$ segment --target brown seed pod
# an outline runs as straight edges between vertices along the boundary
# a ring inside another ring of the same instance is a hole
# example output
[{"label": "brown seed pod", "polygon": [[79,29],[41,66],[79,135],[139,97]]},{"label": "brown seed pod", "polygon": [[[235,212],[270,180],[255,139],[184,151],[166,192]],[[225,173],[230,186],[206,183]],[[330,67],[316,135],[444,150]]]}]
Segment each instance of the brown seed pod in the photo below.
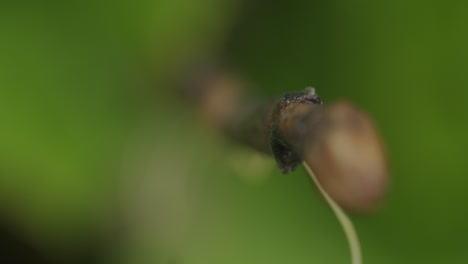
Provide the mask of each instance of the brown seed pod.
[{"label": "brown seed pod", "polygon": [[302,159],[309,165],[328,194],[339,204],[348,210],[359,212],[368,212],[376,208],[386,193],[388,182],[388,169],[386,157],[383,145],[374,123],[367,114],[348,102],[340,101],[320,109],[315,110],[316,106],[305,104],[298,105],[284,114],[282,125],[283,134],[294,147]]},{"label": "brown seed pod", "polygon": [[191,81],[189,86],[198,88],[191,90],[192,98],[196,99],[201,113],[206,120],[236,141],[250,146],[260,151],[273,154],[281,171],[289,174],[304,160],[315,173],[318,180],[332,199],[345,209],[356,212],[368,212],[376,209],[386,192],[389,176],[384,148],[376,127],[368,114],[359,109],[349,102],[341,101],[324,106],[313,88],[307,88],[303,91],[285,94],[279,101],[246,97],[242,92],[246,84],[232,72],[218,69],[216,71],[203,74]]}]

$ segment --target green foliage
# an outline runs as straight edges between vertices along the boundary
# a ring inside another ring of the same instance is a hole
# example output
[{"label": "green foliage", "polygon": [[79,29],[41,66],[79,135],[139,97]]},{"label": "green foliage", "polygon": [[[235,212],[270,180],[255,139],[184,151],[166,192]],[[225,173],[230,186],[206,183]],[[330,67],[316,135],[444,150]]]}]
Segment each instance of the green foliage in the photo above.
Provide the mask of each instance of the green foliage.
[{"label": "green foliage", "polygon": [[[105,220],[113,219],[112,208],[119,200],[119,183],[126,149],[142,119],[154,124],[146,131],[152,135],[140,143],[155,152],[156,159],[141,161],[144,167],[151,163],[167,165],[163,170],[154,169],[154,177],[160,180],[179,178],[190,194],[170,193],[155,201],[175,201],[168,217],[187,216],[187,222],[175,225],[181,232],[164,231],[184,242],[167,249],[157,231],[159,214],[138,216],[145,225],[130,225],[137,243],[126,252],[129,263],[151,263],[165,255],[185,263],[347,263],[349,259],[344,237],[334,217],[314,189],[303,170],[284,177],[276,169],[272,159],[250,161],[253,154],[229,145],[198,126],[196,116],[175,97],[170,97],[173,88],[167,82],[184,59],[206,52],[217,51],[238,10],[235,1],[179,1],[18,1],[5,1],[0,9],[0,183],[0,203],[3,217],[9,218],[43,243],[82,246],[81,240],[94,236]],[[355,221],[363,243],[364,263],[467,263],[468,256],[464,249],[468,232],[465,188],[468,172],[464,155],[468,144],[465,99],[468,95],[466,73],[468,40],[466,14],[467,3],[460,1],[327,1],[321,0],[246,4],[252,8],[240,13],[239,26],[234,33],[229,51],[232,61],[254,84],[258,92],[275,95],[313,85],[326,103],[344,97],[363,107],[374,117],[386,141],[393,178],[391,191],[382,211],[372,216],[356,216]],[[255,165],[243,169],[231,161],[240,159]],[[145,203],[147,197],[129,198],[136,204]],[[129,181],[145,181],[138,175],[127,175]],[[148,201],[145,213],[159,208]],[[260,174],[256,180],[244,180],[250,174]]]}]

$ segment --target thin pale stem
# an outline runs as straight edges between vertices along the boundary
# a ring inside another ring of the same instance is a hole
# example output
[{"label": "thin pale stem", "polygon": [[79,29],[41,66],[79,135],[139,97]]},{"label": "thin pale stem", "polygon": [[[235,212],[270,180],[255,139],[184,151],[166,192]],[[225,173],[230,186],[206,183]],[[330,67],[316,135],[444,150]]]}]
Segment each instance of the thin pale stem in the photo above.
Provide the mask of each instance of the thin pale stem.
[{"label": "thin pale stem", "polygon": [[346,214],[336,202],[332,199],[321,185],[313,172],[306,162],[303,162],[303,164],[311,178],[330,207],[336,216],[343,229],[344,232],[347,239],[350,250],[352,264],[362,264],[362,259],[360,243],[355,229],[353,224],[349,218]]}]

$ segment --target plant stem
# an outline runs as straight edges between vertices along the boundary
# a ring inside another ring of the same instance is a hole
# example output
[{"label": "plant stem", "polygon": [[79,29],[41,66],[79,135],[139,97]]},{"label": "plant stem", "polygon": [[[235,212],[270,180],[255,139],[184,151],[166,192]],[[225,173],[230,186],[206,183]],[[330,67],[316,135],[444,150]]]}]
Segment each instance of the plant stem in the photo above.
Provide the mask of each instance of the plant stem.
[{"label": "plant stem", "polygon": [[311,178],[326,201],[334,213],[343,229],[344,232],[347,239],[350,250],[351,260],[351,264],[362,264],[362,260],[361,249],[359,239],[356,231],[353,224],[349,218],[346,214],[336,202],[329,196],[325,190],[321,185],[313,172],[306,162],[303,162],[303,165]]}]

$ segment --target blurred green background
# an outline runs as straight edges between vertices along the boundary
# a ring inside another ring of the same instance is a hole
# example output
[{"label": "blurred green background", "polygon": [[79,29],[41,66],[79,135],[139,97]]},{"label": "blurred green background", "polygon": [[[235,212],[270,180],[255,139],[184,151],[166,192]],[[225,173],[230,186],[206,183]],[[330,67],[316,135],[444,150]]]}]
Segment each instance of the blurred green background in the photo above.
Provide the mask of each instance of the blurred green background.
[{"label": "blurred green background", "polygon": [[468,146],[467,98],[468,94],[468,1],[332,1],[328,0],[294,1],[173,0],[137,1],[7,1],[0,5],[0,262],[8,263],[350,263],[346,241],[335,218],[301,169],[291,175],[281,175],[271,159],[234,144],[200,122],[196,113],[176,92],[183,66],[197,58],[224,55],[252,84],[251,92],[274,96],[313,85],[326,103],[345,97],[369,112],[375,119],[386,142],[392,173],[391,190],[379,213],[366,216],[352,215],[361,239],[365,263],[468,263],[468,194],[468,166],[465,153]]}]

